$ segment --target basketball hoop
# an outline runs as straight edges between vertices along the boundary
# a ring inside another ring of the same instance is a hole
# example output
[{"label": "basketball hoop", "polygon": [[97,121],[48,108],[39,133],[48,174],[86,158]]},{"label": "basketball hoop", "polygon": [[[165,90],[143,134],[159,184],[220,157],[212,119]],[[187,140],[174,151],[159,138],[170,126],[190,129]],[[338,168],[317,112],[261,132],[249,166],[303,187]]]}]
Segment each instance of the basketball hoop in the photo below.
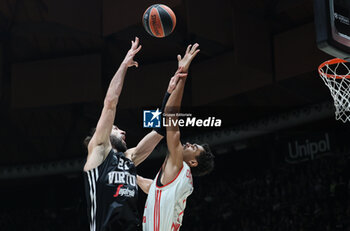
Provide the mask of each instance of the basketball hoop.
[{"label": "basketball hoop", "polygon": [[318,69],[320,75],[326,85],[329,89],[334,101],[334,105],[336,110],[335,112],[336,120],[340,120],[344,122],[350,121],[350,98],[349,100],[350,94],[350,63],[344,60],[337,58],[326,61],[321,64]]}]

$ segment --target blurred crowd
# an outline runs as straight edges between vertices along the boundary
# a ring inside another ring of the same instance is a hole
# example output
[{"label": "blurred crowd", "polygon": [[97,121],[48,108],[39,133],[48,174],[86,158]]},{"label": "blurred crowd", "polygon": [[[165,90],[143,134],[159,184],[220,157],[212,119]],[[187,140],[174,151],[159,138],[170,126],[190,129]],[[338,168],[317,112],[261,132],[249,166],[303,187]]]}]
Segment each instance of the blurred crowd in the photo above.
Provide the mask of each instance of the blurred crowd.
[{"label": "blurred crowd", "polygon": [[197,186],[194,193],[188,201],[188,206],[185,211],[183,231],[194,231],[205,230],[209,231],[226,230],[259,231],[294,231],[317,230],[350,230],[350,208],[348,200],[350,186],[348,165],[349,161],[346,155],[333,155],[314,160],[296,164],[281,163],[272,168],[250,177],[243,177],[227,175],[225,179],[213,175],[207,180],[202,180]]},{"label": "blurred crowd", "polygon": [[50,208],[45,209],[33,208],[30,209],[26,208],[18,208],[14,209],[1,209],[0,214],[0,230],[9,231],[16,231],[20,230],[27,231],[62,231],[85,230],[89,229],[84,229],[85,225],[81,223],[80,219],[77,215],[76,211],[64,209]]},{"label": "blurred crowd", "polygon": [[[350,208],[349,204],[350,176],[348,167],[349,161],[348,156],[344,154],[334,154],[317,159],[295,164],[290,164],[282,162],[248,175],[244,174],[230,174],[229,168],[225,174],[216,170],[207,177],[195,179],[195,191],[188,199],[188,204],[185,212],[182,231],[218,231],[222,230],[263,231],[346,230],[350,231]],[[60,230],[88,230],[86,211],[84,207],[85,197],[81,203],[70,208],[45,208],[41,209],[17,208],[0,208],[0,230],[27,230],[53,231]]]}]

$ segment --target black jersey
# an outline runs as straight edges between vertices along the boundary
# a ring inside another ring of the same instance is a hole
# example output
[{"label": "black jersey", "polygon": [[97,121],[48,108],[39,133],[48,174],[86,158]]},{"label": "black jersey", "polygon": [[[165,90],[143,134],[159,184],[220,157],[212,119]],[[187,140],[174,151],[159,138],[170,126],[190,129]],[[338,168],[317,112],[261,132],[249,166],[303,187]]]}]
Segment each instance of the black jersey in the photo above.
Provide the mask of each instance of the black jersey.
[{"label": "black jersey", "polygon": [[137,209],[137,200],[138,190],[136,182],[136,168],[133,162],[129,159],[125,157],[124,153],[116,151],[112,149],[102,164],[96,168],[95,168],[84,173],[85,185],[85,190],[87,201],[88,215],[90,223],[90,231],[106,231],[112,229],[116,231],[133,231],[141,229]]}]

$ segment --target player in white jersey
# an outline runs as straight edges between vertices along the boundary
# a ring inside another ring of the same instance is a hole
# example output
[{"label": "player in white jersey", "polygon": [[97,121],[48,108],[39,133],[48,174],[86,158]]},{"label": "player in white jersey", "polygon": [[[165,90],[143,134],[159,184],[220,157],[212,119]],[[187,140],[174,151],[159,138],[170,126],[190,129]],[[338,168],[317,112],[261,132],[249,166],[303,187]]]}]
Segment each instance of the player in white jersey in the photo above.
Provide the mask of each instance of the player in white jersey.
[{"label": "player in white jersey", "polygon": [[[193,144],[188,143],[182,145],[180,139],[180,131],[177,122],[176,125],[166,127],[166,132],[167,144],[169,152],[159,172],[154,180],[147,179],[140,176],[137,177],[137,182],[141,189],[148,195],[144,211],[143,222],[143,231],[178,231],[181,225],[187,198],[193,190],[192,174],[195,176],[202,176],[209,173],[214,168],[214,157],[207,144],[203,145]],[[175,89],[170,96],[165,108],[164,114],[167,120],[177,120],[177,114],[180,108],[186,79],[185,77],[179,79]],[[185,56],[182,58],[178,55],[179,68],[176,74],[181,73],[187,73],[191,62],[199,52],[198,43],[192,46],[188,46]]]}]

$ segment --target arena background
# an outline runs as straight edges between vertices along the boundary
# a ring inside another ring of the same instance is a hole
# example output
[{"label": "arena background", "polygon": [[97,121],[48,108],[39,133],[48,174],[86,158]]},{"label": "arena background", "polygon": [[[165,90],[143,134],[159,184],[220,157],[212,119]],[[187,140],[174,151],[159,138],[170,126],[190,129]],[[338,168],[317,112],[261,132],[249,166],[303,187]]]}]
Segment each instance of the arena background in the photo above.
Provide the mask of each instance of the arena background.
[{"label": "arena background", "polygon": [[[350,230],[349,185],[349,125],[334,120],[334,109],[329,92],[318,75],[317,66],[331,57],[316,49],[313,0],[254,0],[248,1],[220,0],[214,1],[187,0],[161,1],[173,9],[177,17],[177,25],[173,34],[163,40],[150,37],[142,28],[141,18],[145,9],[157,1],[81,0],[1,0],[0,5],[0,230],[88,230],[88,225],[83,187],[82,168],[86,154],[81,141],[96,124],[109,82],[130,46],[130,40],[138,36],[143,47],[136,59],[141,67],[130,69],[127,74],[116,117],[116,124],[127,132],[128,147],[135,145],[149,130],[142,128],[142,110],[159,107],[169,79],[177,68],[176,55],[184,53],[187,44],[199,42],[201,51],[192,65],[183,100],[184,112],[191,112],[199,117],[214,116],[223,120],[221,128],[188,128],[183,130],[182,141],[206,141],[211,145],[216,158],[216,167],[213,173],[206,177],[194,179],[195,191],[189,198],[181,230],[199,231],[240,230]],[[138,169],[141,175],[153,178],[159,169],[166,150],[163,142]],[[141,215],[146,197],[141,191],[139,205]]]}]

